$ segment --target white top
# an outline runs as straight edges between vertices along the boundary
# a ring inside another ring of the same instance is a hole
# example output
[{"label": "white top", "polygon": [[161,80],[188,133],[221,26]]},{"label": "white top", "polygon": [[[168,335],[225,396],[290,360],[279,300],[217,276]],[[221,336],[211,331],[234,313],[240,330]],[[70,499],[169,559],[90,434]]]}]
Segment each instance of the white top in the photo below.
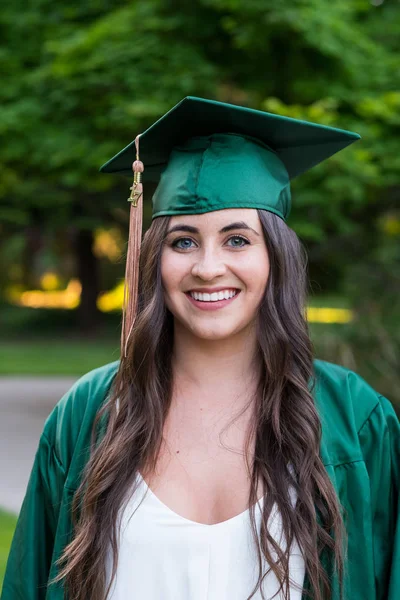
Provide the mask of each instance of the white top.
[{"label": "white top", "polygon": [[[247,600],[258,578],[257,554],[252,536],[248,509],[237,516],[217,524],[209,525],[192,521],[177,514],[157,498],[138,473],[139,486],[120,515],[119,544],[119,558],[116,576],[107,600]],[[294,543],[289,561],[289,577],[302,587],[305,573],[304,561],[299,546]],[[282,541],[281,520],[275,504],[270,516],[269,530],[282,548],[286,549],[286,543]],[[264,579],[263,588],[265,600],[271,598],[279,588],[278,581],[272,570]],[[290,586],[290,600],[301,600],[301,591]],[[255,507],[255,518],[259,529],[263,499]],[[109,550],[106,574],[109,585],[111,571],[111,550]],[[291,486],[290,493],[293,504],[297,499],[295,491]],[[252,600],[263,600],[259,589]],[[269,569],[263,558],[263,574]],[[282,592],[274,598],[280,600],[285,597]]]}]

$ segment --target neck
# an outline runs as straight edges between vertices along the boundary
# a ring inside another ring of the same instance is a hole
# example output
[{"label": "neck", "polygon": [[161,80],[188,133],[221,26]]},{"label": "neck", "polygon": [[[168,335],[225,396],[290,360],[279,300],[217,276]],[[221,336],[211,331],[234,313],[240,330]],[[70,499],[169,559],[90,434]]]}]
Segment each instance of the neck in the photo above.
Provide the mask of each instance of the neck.
[{"label": "neck", "polygon": [[256,336],[255,328],[241,332],[224,340],[207,340],[196,337],[190,331],[175,323],[174,328],[174,348],[172,362],[175,394],[182,398],[188,398],[188,402],[201,402],[202,406],[219,409],[224,405],[228,407],[234,401],[237,407],[239,403],[244,405],[249,398],[256,390],[261,372],[261,364]]}]

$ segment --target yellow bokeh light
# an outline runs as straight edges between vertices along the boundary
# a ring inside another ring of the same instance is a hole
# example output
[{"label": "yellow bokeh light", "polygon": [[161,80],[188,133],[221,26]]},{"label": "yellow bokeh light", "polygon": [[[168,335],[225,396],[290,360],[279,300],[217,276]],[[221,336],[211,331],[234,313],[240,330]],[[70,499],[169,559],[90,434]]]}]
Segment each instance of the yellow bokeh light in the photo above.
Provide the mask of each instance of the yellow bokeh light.
[{"label": "yellow bokeh light", "polygon": [[60,280],[56,273],[52,272],[46,272],[41,278],[40,280],[41,286],[45,291],[51,291],[55,290],[59,287],[60,281]]},{"label": "yellow bokeh light", "polygon": [[122,310],[124,293],[124,280],[123,280],[115,286],[113,289],[107,292],[100,294],[97,300],[97,306],[100,311],[104,312],[108,312],[116,310]]},{"label": "yellow bokeh light", "polygon": [[308,322],[329,323],[347,323],[353,320],[353,312],[349,309],[336,308],[320,307],[307,307],[306,313]]},{"label": "yellow bokeh light", "polygon": [[72,279],[65,290],[55,291],[44,291],[40,290],[18,291],[14,288],[9,289],[7,293],[8,300],[13,303],[22,306],[34,308],[56,308],[73,309],[80,305],[81,287],[81,283],[76,279]]},{"label": "yellow bokeh light", "polygon": [[124,248],[124,244],[120,230],[116,228],[112,228],[107,230],[98,227],[95,232],[95,239],[93,249],[94,254],[99,258],[106,257],[112,262],[115,262],[120,259]]}]

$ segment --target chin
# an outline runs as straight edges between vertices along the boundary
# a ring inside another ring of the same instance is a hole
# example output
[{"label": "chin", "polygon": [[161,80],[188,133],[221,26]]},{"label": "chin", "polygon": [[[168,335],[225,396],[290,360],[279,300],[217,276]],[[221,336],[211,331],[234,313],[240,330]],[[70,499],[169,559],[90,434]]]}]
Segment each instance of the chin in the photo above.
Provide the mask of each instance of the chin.
[{"label": "chin", "polygon": [[182,323],[183,326],[191,331],[192,334],[200,339],[212,341],[219,341],[227,339],[235,335],[244,328],[241,327],[225,324],[225,326],[218,324],[214,322],[206,326],[197,325],[197,326],[193,324],[189,325]]},{"label": "chin", "polygon": [[191,330],[193,334],[200,339],[211,341],[218,341],[226,339],[234,335],[234,332],[222,332],[210,331],[206,330],[206,331],[201,330],[199,331],[195,329],[196,330]]}]

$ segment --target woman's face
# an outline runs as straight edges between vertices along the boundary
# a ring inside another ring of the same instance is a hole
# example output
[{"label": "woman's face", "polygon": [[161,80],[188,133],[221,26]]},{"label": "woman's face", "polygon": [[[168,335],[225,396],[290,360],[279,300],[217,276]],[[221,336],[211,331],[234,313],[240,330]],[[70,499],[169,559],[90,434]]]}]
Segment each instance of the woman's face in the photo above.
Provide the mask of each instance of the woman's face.
[{"label": "woman's face", "polygon": [[166,305],[175,318],[175,325],[184,327],[197,337],[210,340],[224,339],[252,327],[267,284],[270,268],[267,250],[260,222],[256,209],[222,209],[199,215],[182,215],[171,217],[167,235],[161,256],[161,271]]}]

